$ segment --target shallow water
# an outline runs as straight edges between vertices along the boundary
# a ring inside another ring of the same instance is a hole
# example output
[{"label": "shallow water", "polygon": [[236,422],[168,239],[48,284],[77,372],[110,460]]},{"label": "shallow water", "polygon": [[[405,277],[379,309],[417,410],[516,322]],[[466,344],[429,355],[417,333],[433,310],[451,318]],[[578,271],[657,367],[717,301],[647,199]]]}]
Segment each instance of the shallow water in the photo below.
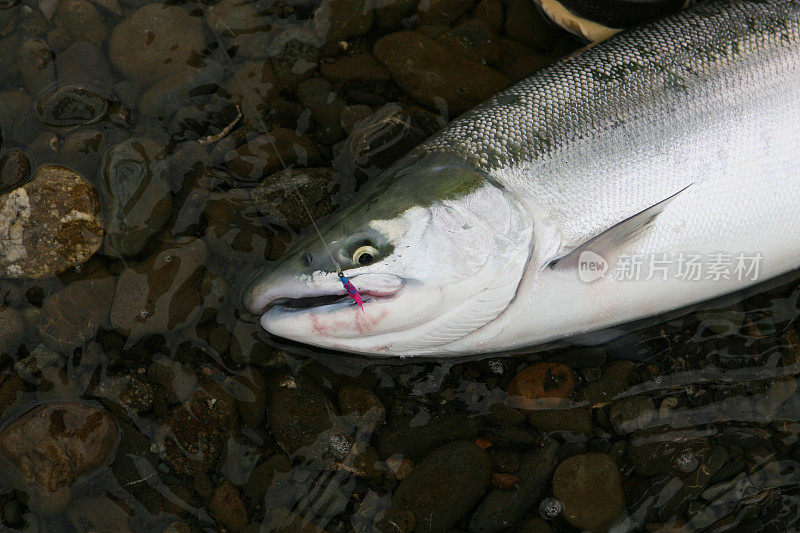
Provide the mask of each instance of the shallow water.
[{"label": "shallow water", "polygon": [[[294,191],[297,187],[316,218],[331,212],[357,188],[440,127],[487,96],[577,48],[577,41],[547,25],[526,0],[287,1],[151,4],[136,0],[0,1],[0,201],[26,186],[32,226],[55,230],[0,243],[0,258],[16,257],[0,283],[0,520],[10,531],[364,531],[576,531],[580,530],[795,531],[800,518],[799,448],[800,273],[629,334],[603,345],[565,347],[511,357],[480,357],[467,361],[370,362],[360,358],[317,353],[270,338],[238,306],[239,291],[250,275],[308,230],[308,219]],[[387,42],[418,50],[413,58],[386,51]],[[412,65],[440,75],[436,83],[421,78]],[[0,211],[0,233],[9,236],[8,212]],[[40,169],[60,164],[48,182]]]}]

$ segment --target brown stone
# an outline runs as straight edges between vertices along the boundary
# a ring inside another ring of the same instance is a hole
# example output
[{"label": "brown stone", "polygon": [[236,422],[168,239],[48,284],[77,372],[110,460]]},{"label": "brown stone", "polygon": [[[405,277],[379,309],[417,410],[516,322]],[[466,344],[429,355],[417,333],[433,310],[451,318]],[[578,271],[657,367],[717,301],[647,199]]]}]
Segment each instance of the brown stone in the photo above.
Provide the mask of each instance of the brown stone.
[{"label": "brown stone", "polygon": [[64,289],[47,298],[42,306],[42,322],[40,332],[43,341],[54,350],[66,353],[83,344],[96,335],[98,329],[106,324],[116,283],[114,277],[109,276],[100,278],[78,281],[70,284]]},{"label": "brown stone", "polygon": [[239,531],[247,525],[247,512],[238,490],[227,479],[223,483],[216,488],[211,498],[209,509],[211,515],[223,525],[228,528],[234,531]]},{"label": "brown stone", "polygon": [[620,472],[616,464],[610,456],[600,453],[587,453],[568,458],[557,467],[552,480],[553,492],[564,504],[564,516],[569,523],[582,530],[603,531],[624,511],[625,504]]},{"label": "brown stone", "polygon": [[98,407],[77,403],[53,403],[39,406],[29,411],[4,428],[0,436],[0,452],[16,469],[26,483],[34,483],[48,492],[56,492],[68,487],[80,477],[101,468],[113,455],[119,440],[119,429],[109,415]]},{"label": "brown stone", "polygon": [[376,56],[388,69],[396,83],[417,101],[432,109],[437,109],[437,100],[442,99],[446,102],[452,115],[457,115],[480,103],[508,85],[509,81],[504,75],[480,63],[470,60],[419,32],[401,31],[383,37],[375,44],[374,51]]},{"label": "brown stone", "polygon": [[556,400],[568,398],[574,390],[577,384],[577,378],[570,368],[566,365],[558,363],[543,362],[531,365],[518,372],[509,385],[507,392],[513,405],[523,409],[534,409],[553,406],[563,403]]},{"label": "brown stone", "polygon": [[20,187],[0,196],[0,275],[15,278],[44,278],[53,276],[84,262],[96,252],[102,244],[104,228],[99,217],[100,205],[97,192],[82,176],[66,168],[58,166],[46,166],[39,169],[31,181]]}]

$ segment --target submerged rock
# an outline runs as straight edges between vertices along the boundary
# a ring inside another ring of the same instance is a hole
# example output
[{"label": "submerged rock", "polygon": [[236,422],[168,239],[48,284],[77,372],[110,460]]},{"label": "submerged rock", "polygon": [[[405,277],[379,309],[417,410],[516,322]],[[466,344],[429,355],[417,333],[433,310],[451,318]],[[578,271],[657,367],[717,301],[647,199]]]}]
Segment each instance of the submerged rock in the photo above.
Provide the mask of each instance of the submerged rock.
[{"label": "submerged rock", "polygon": [[333,190],[337,185],[338,172],[330,168],[311,168],[307,169],[293,169],[276,172],[268,176],[257,186],[249,191],[250,197],[260,212],[268,217],[283,217],[288,225],[296,229],[310,226],[311,222],[297,193],[301,196],[315,221],[331,213],[337,207],[331,198]]},{"label": "submerged rock", "polygon": [[316,145],[309,139],[291,130],[276,128],[267,135],[263,135],[253,139],[240,147],[226,154],[225,161],[227,168],[243,182],[252,183],[259,181],[265,175],[282,169],[286,166],[309,166],[318,163],[319,155]]},{"label": "submerged rock", "polygon": [[6,354],[15,355],[23,339],[24,327],[23,319],[17,311],[4,305],[0,305],[0,355]]},{"label": "submerged rock", "polygon": [[202,241],[191,238],[180,238],[169,248],[163,250],[138,264],[132,265],[123,271],[118,281],[110,312],[110,321],[114,328],[133,339],[156,333],[165,333],[185,328],[202,313],[202,299],[200,291],[207,251]]},{"label": "submerged rock", "polygon": [[0,453],[14,468],[19,478],[15,484],[21,489],[30,490],[49,498],[65,491],[80,478],[97,470],[109,463],[113,456],[119,440],[119,429],[109,415],[99,407],[78,403],[53,403],[41,405],[27,412],[5,427],[0,434]]},{"label": "submerged rock", "polygon": [[31,168],[30,162],[27,156],[23,153],[17,150],[13,150],[3,154],[0,158],[0,195],[21,186],[26,182],[29,176]]},{"label": "submerged rock", "polygon": [[42,308],[42,322],[39,330],[43,341],[54,350],[65,353],[71,353],[73,349],[82,345],[95,336],[99,328],[106,325],[115,287],[115,279],[110,276],[70,283],[67,287],[45,299]]},{"label": "submerged rock", "polygon": [[598,531],[606,529],[624,511],[625,503],[620,473],[617,465],[609,455],[598,453],[588,453],[568,458],[557,467],[553,477],[553,493],[564,503],[564,516],[569,523],[583,530]]},{"label": "submerged rock", "polygon": [[172,201],[167,179],[168,165],[161,146],[153,140],[142,138],[131,138],[112,147],[104,156],[101,168],[105,195],[110,200],[105,207],[109,221],[107,228],[106,243],[106,253],[131,258],[141,252],[148,240],[163,227],[172,212]]},{"label": "submerged rock", "polygon": [[508,394],[512,403],[520,409],[533,409],[555,405],[559,405],[559,401],[569,397],[577,386],[577,378],[573,372],[566,364],[543,362],[531,365],[523,369],[515,375],[508,387]]},{"label": "submerged rock", "polygon": [[239,492],[227,479],[214,490],[209,505],[209,510],[212,516],[224,526],[234,531],[240,531],[247,523],[247,512]]},{"label": "submerged rock", "polygon": [[469,441],[456,441],[438,448],[425,457],[400,484],[392,497],[390,510],[406,511],[412,513],[415,519],[414,533],[420,533],[446,531],[454,525],[456,521],[474,506],[484,493],[489,484],[491,472],[491,461],[485,451]]},{"label": "submerged rock", "polygon": [[262,57],[266,55],[269,42],[269,33],[267,29],[268,20],[258,15],[250,2],[239,0],[224,0],[210,7],[207,14],[207,22],[214,32],[222,38],[223,45],[236,55],[249,58]]},{"label": "submerged rock", "polygon": [[53,276],[84,262],[98,250],[102,242],[103,226],[99,217],[100,205],[96,191],[82,176],[66,168],[58,166],[46,166],[40,168],[29,183],[0,196],[0,275],[15,278],[43,278]]},{"label": "submerged rock", "polygon": [[113,29],[109,42],[109,55],[114,66],[132,80],[147,85],[160,80],[178,75],[191,67],[194,62],[200,58],[206,44],[199,18],[191,16],[180,7],[157,3],[152,3],[142,7],[127,17]]},{"label": "submerged rock", "polygon": [[59,127],[93,124],[100,121],[106,113],[109,101],[96,90],[75,84],[66,84],[56,88],[39,99],[36,104],[36,111],[40,122],[47,125]]},{"label": "submerged rock", "polygon": [[212,381],[205,381],[193,393],[185,405],[180,405],[170,414],[158,433],[157,440],[163,444],[163,458],[172,469],[183,475],[193,475],[199,472],[209,470],[216,462],[220,455],[225,442],[237,423],[235,400],[221,387]]},{"label": "submerged rock", "polygon": [[503,75],[486,66],[468,59],[450,49],[418,32],[402,31],[385,36],[376,43],[374,50],[376,56],[387,68],[398,85],[420,103],[434,110],[438,108],[440,98],[446,103],[452,116],[458,115],[488,98],[509,84],[509,80]]}]

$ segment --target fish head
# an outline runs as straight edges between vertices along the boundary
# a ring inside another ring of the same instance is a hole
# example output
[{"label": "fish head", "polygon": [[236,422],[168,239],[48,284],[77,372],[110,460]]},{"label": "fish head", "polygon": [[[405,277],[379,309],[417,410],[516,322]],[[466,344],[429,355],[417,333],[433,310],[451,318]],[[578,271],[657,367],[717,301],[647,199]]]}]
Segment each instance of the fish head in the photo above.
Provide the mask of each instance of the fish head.
[{"label": "fish head", "polygon": [[[516,202],[484,174],[462,164],[436,164],[424,160],[387,177],[383,175],[356,195],[352,202],[320,223],[321,238],[312,232],[275,263],[259,274],[245,290],[243,304],[250,312],[261,315],[261,325],[272,334],[311,345],[355,353],[383,356],[441,353],[439,348],[476,330],[499,313],[513,296],[529,253],[530,228]],[[337,272],[339,266],[363,298],[363,312],[349,296]]]}]

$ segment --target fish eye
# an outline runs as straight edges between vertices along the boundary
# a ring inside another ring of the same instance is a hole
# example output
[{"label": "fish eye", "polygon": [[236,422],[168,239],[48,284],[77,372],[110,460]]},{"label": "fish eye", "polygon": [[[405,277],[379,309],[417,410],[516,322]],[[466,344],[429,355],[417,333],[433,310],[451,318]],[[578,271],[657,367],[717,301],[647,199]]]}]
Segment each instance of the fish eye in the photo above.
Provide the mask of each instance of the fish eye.
[{"label": "fish eye", "polygon": [[368,245],[362,245],[354,251],[352,258],[353,262],[361,265],[366,266],[372,263],[378,255],[379,251],[375,247]]}]

